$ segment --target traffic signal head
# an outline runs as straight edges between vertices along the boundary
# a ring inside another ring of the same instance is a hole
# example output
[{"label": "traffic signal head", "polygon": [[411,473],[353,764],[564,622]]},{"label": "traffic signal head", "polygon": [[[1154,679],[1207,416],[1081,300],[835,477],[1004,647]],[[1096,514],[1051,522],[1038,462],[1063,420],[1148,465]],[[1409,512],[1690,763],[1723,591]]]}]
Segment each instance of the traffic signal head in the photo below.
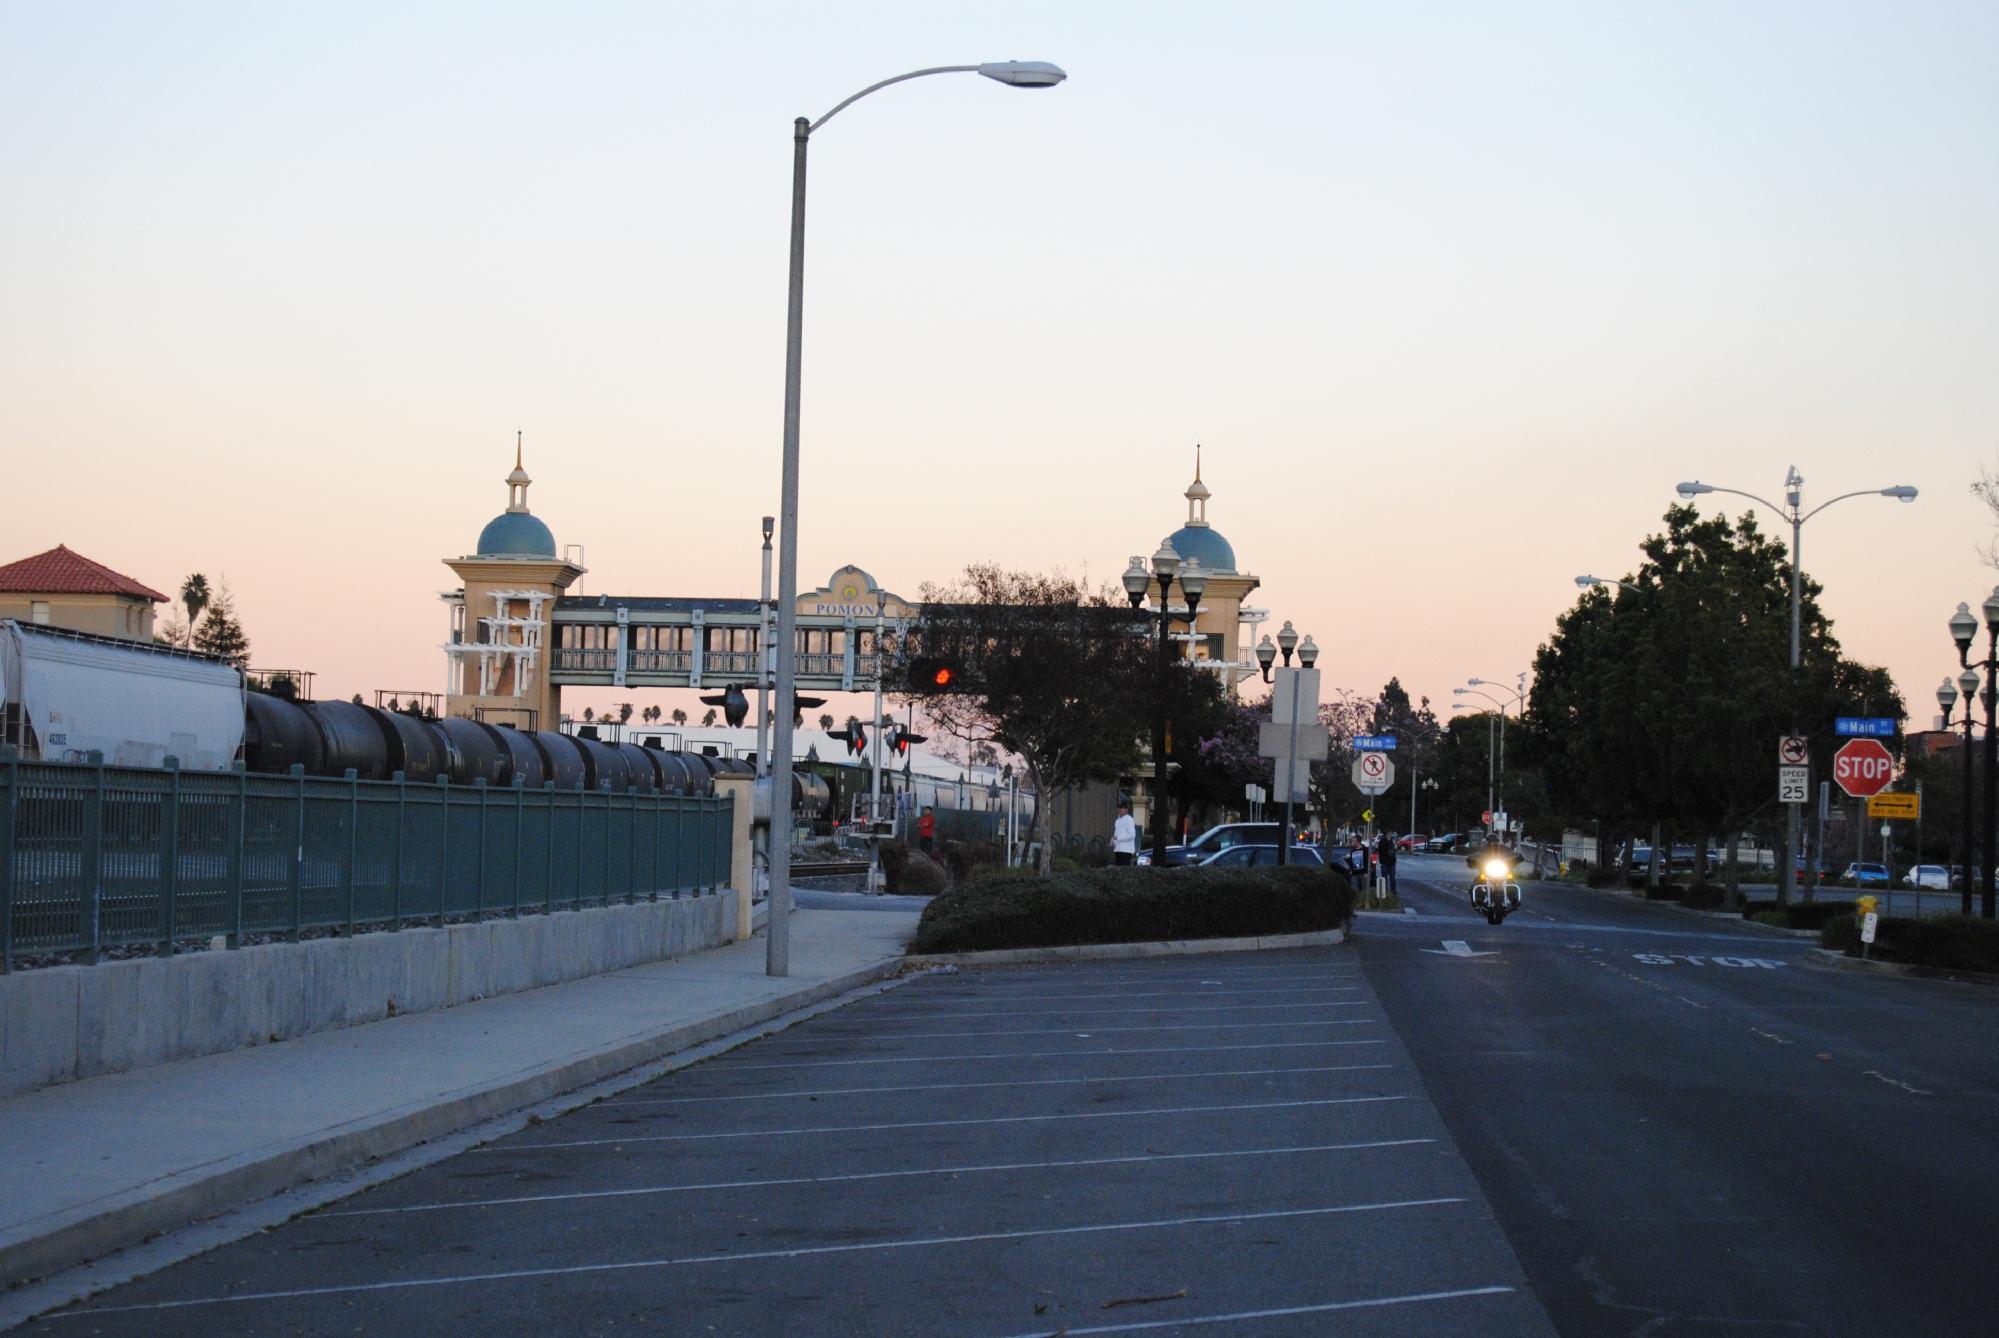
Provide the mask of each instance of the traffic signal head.
[{"label": "traffic signal head", "polygon": [[920,656],[911,658],[908,664],[909,691],[913,693],[939,693],[956,690],[961,675],[961,668],[956,658],[943,656]]}]

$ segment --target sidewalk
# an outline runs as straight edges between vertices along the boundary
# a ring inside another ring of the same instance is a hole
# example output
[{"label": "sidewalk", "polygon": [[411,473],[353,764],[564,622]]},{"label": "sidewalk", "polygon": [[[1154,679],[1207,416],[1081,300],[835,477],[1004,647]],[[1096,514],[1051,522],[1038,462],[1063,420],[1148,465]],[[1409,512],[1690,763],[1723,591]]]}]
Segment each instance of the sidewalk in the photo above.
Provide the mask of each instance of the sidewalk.
[{"label": "sidewalk", "polygon": [[0,1101],[0,1287],[50,1274],[289,1188],[418,1145],[896,974],[916,913],[799,910],[792,920],[790,976],[767,977],[762,936],[702,953],[527,992],[58,1086]]}]

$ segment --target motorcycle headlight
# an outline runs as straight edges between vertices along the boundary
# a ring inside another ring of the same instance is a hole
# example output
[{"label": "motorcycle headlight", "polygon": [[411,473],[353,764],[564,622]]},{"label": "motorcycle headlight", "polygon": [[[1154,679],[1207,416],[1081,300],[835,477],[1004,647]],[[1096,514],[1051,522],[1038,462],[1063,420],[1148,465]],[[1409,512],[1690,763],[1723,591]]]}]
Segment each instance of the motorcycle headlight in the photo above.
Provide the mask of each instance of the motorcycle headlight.
[{"label": "motorcycle headlight", "polygon": [[1488,860],[1483,867],[1484,876],[1490,881],[1502,881],[1507,878],[1511,871],[1509,866],[1502,860]]}]

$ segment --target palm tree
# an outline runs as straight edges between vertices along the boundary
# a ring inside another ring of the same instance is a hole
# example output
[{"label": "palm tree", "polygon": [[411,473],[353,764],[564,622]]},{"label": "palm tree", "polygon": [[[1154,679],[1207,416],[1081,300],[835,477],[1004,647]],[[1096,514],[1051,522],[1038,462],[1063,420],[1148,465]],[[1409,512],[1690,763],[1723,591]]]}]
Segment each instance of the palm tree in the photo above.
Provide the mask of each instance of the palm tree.
[{"label": "palm tree", "polygon": [[717,711],[711,708],[704,715],[702,722],[703,727],[713,727],[717,719]]},{"label": "palm tree", "polygon": [[595,719],[594,708],[586,707],[583,713],[583,718],[585,722],[590,722]]},{"label": "palm tree", "polygon": [[184,580],[179,593],[180,601],[186,609],[190,635],[201,614],[208,607],[212,596],[210,587],[204,575],[198,572],[190,575]]},{"label": "palm tree", "polygon": [[685,726],[689,717],[684,709],[679,708],[675,708],[671,714],[672,722],[677,726]]},{"label": "palm tree", "polygon": [[835,717],[829,713],[822,713],[818,718],[817,722],[823,731],[831,731],[835,723]]},{"label": "palm tree", "polygon": [[618,723],[623,724],[628,723],[634,712],[634,705],[627,701],[618,706]]}]

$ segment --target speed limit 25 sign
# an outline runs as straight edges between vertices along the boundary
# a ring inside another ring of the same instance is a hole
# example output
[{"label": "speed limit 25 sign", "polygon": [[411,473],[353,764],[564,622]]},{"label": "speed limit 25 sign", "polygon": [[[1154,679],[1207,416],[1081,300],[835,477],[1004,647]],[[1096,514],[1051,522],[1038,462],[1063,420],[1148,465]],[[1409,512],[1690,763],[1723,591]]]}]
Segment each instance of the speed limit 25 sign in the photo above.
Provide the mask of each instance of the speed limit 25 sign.
[{"label": "speed limit 25 sign", "polygon": [[1806,804],[1809,785],[1809,772],[1806,766],[1785,765],[1779,768],[1779,802],[1789,804]]}]

